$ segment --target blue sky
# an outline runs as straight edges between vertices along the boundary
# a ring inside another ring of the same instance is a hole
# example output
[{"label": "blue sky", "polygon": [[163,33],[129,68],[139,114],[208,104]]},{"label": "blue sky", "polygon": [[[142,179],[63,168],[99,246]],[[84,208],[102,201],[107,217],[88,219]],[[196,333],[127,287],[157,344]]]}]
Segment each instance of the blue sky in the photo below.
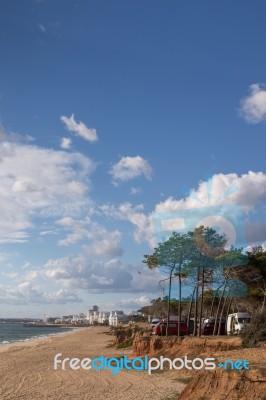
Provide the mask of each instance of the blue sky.
[{"label": "blue sky", "polygon": [[[37,316],[85,312],[92,304],[99,304],[102,309],[136,309],[163,293],[157,288],[161,274],[147,271],[142,264],[143,254],[151,252],[156,240],[153,217],[167,215],[174,219],[193,213],[200,220],[220,208],[219,217],[236,224],[234,232],[245,231],[244,247],[266,242],[265,216],[266,182],[265,162],[266,114],[265,1],[211,2],[158,1],[6,0],[1,3],[0,26],[1,63],[0,68],[0,169],[2,220],[0,224],[0,251],[1,275],[0,316]],[[233,204],[241,211],[241,216],[232,221]],[[232,185],[234,189],[230,196],[221,197]]]}]

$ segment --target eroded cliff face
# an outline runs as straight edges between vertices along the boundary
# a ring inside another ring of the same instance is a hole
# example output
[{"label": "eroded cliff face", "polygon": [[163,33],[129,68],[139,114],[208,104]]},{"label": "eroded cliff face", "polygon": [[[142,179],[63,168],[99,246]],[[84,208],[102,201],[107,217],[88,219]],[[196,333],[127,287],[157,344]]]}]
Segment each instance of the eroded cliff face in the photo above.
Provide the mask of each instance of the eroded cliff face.
[{"label": "eroded cliff face", "polygon": [[[192,379],[181,394],[178,400],[266,400],[266,349],[264,345],[260,348],[247,349],[243,349],[240,337],[202,337],[198,338],[190,337],[185,338],[171,337],[158,337],[148,336],[144,337],[136,335],[133,344],[133,352],[132,356],[136,357],[138,356],[149,355],[150,357],[162,355],[171,358],[188,356],[190,359],[198,357],[213,357],[220,361],[224,361],[227,359],[245,359],[251,361],[250,370],[226,370],[218,368],[211,371],[204,370],[188,372]],[[178,370],[176,375],[178,380],[179,373]]]},{"label": "eroded cliff face", "polygon": [[190,355],[209,354],[209,355],[215,351],[222,351],[233,350],[241,348],[241,340],[239,337],[233,338],[221,338],[204,337],[196,338],[192,337],[180,338],[173,336],[168,337],[146,336],[148,337],[135,336],[133,344],[133,356],[140,356],[148,354],[151,356],[158,354],[163,355],[166,353],[171,356],[175,354],[179,356]]},{"label": "eroded cliff face", "polygon": [[262,400],[266,398],[266,369],[252,369],[249,371],[225,371],[220,369],[216,369],[213,371],[200,371],[196,373],[193,379],[182,392],[178,400],[199,400],[201,399],[210,400]]}]

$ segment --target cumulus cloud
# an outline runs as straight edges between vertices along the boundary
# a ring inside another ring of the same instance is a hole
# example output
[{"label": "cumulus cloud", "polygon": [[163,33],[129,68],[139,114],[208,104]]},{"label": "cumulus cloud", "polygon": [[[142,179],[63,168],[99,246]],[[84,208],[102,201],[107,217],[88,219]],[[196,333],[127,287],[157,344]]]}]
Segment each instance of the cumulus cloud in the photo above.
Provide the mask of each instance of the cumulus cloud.
[{"label": "cumulus cloud", "polygon": [[132,297],[124,299],[122,299],[116,304],[116,308],[120,308],[134,310],[138,309],[144,306],[150,305],[151,299],[152,298],[145,295],[138,297]]},{"label": "cumulus cloud", "polygon": [[96,165],[89,159],[79,153],[69,153],[43,148],[26,143],[3,141],[0,148],[0,173],[1,187],[0,198],[2,215],[0,221],[0,243],[16,243],[28,241],[28,228],[33,227],[35,214],[41,217],[47,216],[60,217],[66,215],[77,215],[81,209],[89,204],[87,193],[90,186],[89,177]]},{"label": "cumulus cloud", "polygon": [[150,165],[146,160],[139,156],[132,157],[128,156],[127,157],[123,157],[115,164],[114,164],[109,172],[113,176],[114,182],[121,181],[127,181],[143,175],[146,179],[151,180],[152,174],[152,169]]},{"label": "cumulus cloud", "polygon": [[258,83],[250,85],[250,95],[245,98],[241,101],[240,113],[247,122],[256,124],[266,120],[266,88]]},{"label": "cumulus cloud", "polygon": [[48,292],[44,290],[39,286],[27,281],[26,281],[16,286],[0,285],[0,303],[5,304],[16,304],[20,305],[33,304],[63,304],[77,302],[83,302],[76,294],[69,291],[65,289],[60,289],[57,291],[52,292]]},{"label": "cumulus cloud", "polygon": [[121,237],[121,233],[118,231],[109,232],[102,228],[103,234],[98,236],[99,239],[93,240],[92,244],[83,248],[84,253],[89,256],[112,257],[117,257],[122,256],[123,250],[120,244]]},{"label": "cumulus cloud", "polygon": [[60,146],[63,149],[70,149],[72,144],[72,140],[69,138],[64,137],[61,139]]},{"label": "cumulus cloud", "polygon": [[138,269],[130,265],[127,265],[116,259],[113,259],[106,262],[91,260],[84,255],[80,256],[74,257],[69,256],[57,259],[51,259],[44,265],[43,274],[46,278],[55,282],[66,288],[78,288],[100,293],[109,292],[153,292],[156,287],[161,276],[158,271],[151,271],[144,267],[140,267],[141,274],[138,273]]},{"label": "cumulus cloud", "polygon": [[266,200],[266,174],[262,172],[254,172],[250,171],[246,174],[240,175],[240,176],[235,173],[227,174],[215,174],[207,181],[201,181],[196,190],[191,190],[190,194],[185,198],[177,200],[172,197],[170,197],[156,205],[155,210],[157,212],[169,212],[179,210],[198,208],[215,205],[223,205],[236,204],[242,207],[245,212],[249,212],[254,209],[255,205]]},{"label": "cumulus cloud", "polygon": [[62,116],[60,117],[61,121],[65,124],[67,130],[71,131],[69,132],[73,132],[78,136],[79,136],[88,141],[93,142],[97,141],[98,139],[97,133],[95,129],[89,128],[82,122],[76,122],[73,114],[72,113],[71,117]]},{"label": "cumulus cloud", "polygon": [[135,206],[128,202],[121,204],[118,206],[107,204],[103,205],[99,207],[100,211],[106,216],[114,218],[119,220],[128,221],[132,223],[136,228],[134,232],[134,238],[136,242],[141,243],[144,239],[151,243],[151,247],[154,244],[151,238],[152,234],[151,218],[149,214],[144,214],[144,208],[142,204]]},{"label": "cumulus cloud", "polygon": [[[196,226],[189,226],[189,218],[184,219],[184,211],[188,210],[190,215],[191,225],[195,221],[201,222],[206,226],[220,226],[228,236],[230,240],[229,245],[234,243],[236,233],[234,229],[234,226],[240,226],[244,223],[243,218],[245,218],[260,204],[266,203],[266,175],[262,172],[253,172],[251,171],[246,174],[238,175],[234,173],[230,174],[216,174],[210,179],[206,181],[201,181],[196,189],[191,190],[189,195],[185,198],[177,199],[170,197],[156,205],[153,213],[145,213],[143,205],[134,206],[130,203],[123,203],[118,206],[111,204],[106,204],[99,207],[100,211],[107,216],[116,219],[130,222],[135,226],[134,237],[137,243],[142,243],[145,239],[153,249],[157,242],[167,239],[163,231],[185,230],[192,229]],[[205,217],[204,210],[208,209],[212,212],[211,206],[219,206],[219,216],[207,215],[208,219],[201,220]],[[234,215],[230,215],[232,221],[237,223],[232,227],[227,219],[228,212],[232,211],[229,206],[235,206],[234,211]],[[247,238],[254,234],[249,227]],[[162,225],[157,227],[157,221]],[[241,222],[238,218],[242,218]]]},{"label": "cumulus cloud", "polygon": [[197,190],[192,190],[187,197],[179,200],[170,197],[164,201],[156,205],[153,220],[155,229],[153,234],[157,236],[157,241],[165,240],[166,236],[169,236],[166,231],[185,231],[193,229],[197,226],[202,225],[212,227],[221,233],[225,233],[228,239],[227,246],[236,245],[241,245],[255,237],[263,237],[260,226],[260,233],[256,227],[254,232],[254,226],[246,226],[246,221],[249,215],[264,203],[266,199],[266,175],[262,172],[253,172],[251,171],[246,174],[238,175],[234,173],[230,174],[216,174],[209,180],[200,182]]},{"label": "cumulus cloud", "polygon": [[56,222],[65,230],[69,230],[72,232],[68,234],[66,238],[59,241],[59,245],[63,246],[67,246],[75,244],[83,240],[92,242],[84,246],[83,248],[87,256],[114,257],[118,257],[122,255],[123,251],[120,245],[121,233],[117,230],[109,231],[98,223],[92,221],[88,218],[81,220],[76,220],[70,217],[64,217]]}]

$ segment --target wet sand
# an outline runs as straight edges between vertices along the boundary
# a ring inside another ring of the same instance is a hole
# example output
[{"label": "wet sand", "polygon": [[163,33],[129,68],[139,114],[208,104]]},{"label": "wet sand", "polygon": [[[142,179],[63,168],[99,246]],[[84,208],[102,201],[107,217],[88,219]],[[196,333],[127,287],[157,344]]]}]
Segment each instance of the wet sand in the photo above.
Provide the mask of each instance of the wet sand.
[{"label": "wet sand", "polygon": [[83,359],[103,356],[108,357],[119,357],[130,354],[130,350],[126,349],[117,350],[112,347],[108,347],[115,338],[106,334],[110,329],[99,327],[91,327],[60,335],[21,344],[12,345],[0,349],[0,400],[42,400],[46,399],[55,400],[61,400],[65,399],[78,400],[92,399],[96,400],[145,399],[153,400],[170,398],[183,390],[185,385],[171,379],[167,379],[164,373],[157,373],[150,375],[145,371],[120,371],[117,375],[113,375],[111,370],[71,370],[67,364],[65,369],[54,370],[54,356],[58,353],[62,353],[62,358],[66,357]]}]

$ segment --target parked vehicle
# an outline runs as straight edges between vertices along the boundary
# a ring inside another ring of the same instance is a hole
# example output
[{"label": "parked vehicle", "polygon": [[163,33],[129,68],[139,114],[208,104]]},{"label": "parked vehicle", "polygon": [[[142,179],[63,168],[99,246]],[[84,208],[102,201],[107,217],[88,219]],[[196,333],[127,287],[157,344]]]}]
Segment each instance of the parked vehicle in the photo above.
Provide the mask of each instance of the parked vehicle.
[{"label": "parked vehicle", "polygon": [[[167,322],[159,322],[153,329],[153,334],[161,336],[164,335],[166,335],[166,332]],[[178,321],[171,321],[169,322],[168,331],[168,335],[178,335]],[[180,336],[188,335],[188,329],[187,325],[183,322],[181,322],[180,327]]]},{"label": "parked vehicle", "polygon": [[[214,318],[210,318],[205,320],[201,326],[201,335],[213,335],[214,331],[215,324],[215,320]],[[220,335],[225,335],[226,333],[226,325],[224,317],[223,319],[222,317],[220,331]],[[219,334],[218,333],[219,327],[219,320],[218,320],[215,331],[215,335]]]},{"label": "parked vehicle", "polygon": [[228,314],[227,325],[227,334],[230,335],[234,334],[238,334],[248,327],[250,324],[251,320],[251,316],[248,312],[244,312],[240,313]]},{"label": "parked vehicle", "polygon": [[170,315],[172,316],[169,316],[169,321],[177,322],[179,319],[179,317],[174,315]]},{"label": "parked vehicle", "polygon": [[162,320],[158,319],[152,319],[151,323],[151,327],[152,329]]}]

